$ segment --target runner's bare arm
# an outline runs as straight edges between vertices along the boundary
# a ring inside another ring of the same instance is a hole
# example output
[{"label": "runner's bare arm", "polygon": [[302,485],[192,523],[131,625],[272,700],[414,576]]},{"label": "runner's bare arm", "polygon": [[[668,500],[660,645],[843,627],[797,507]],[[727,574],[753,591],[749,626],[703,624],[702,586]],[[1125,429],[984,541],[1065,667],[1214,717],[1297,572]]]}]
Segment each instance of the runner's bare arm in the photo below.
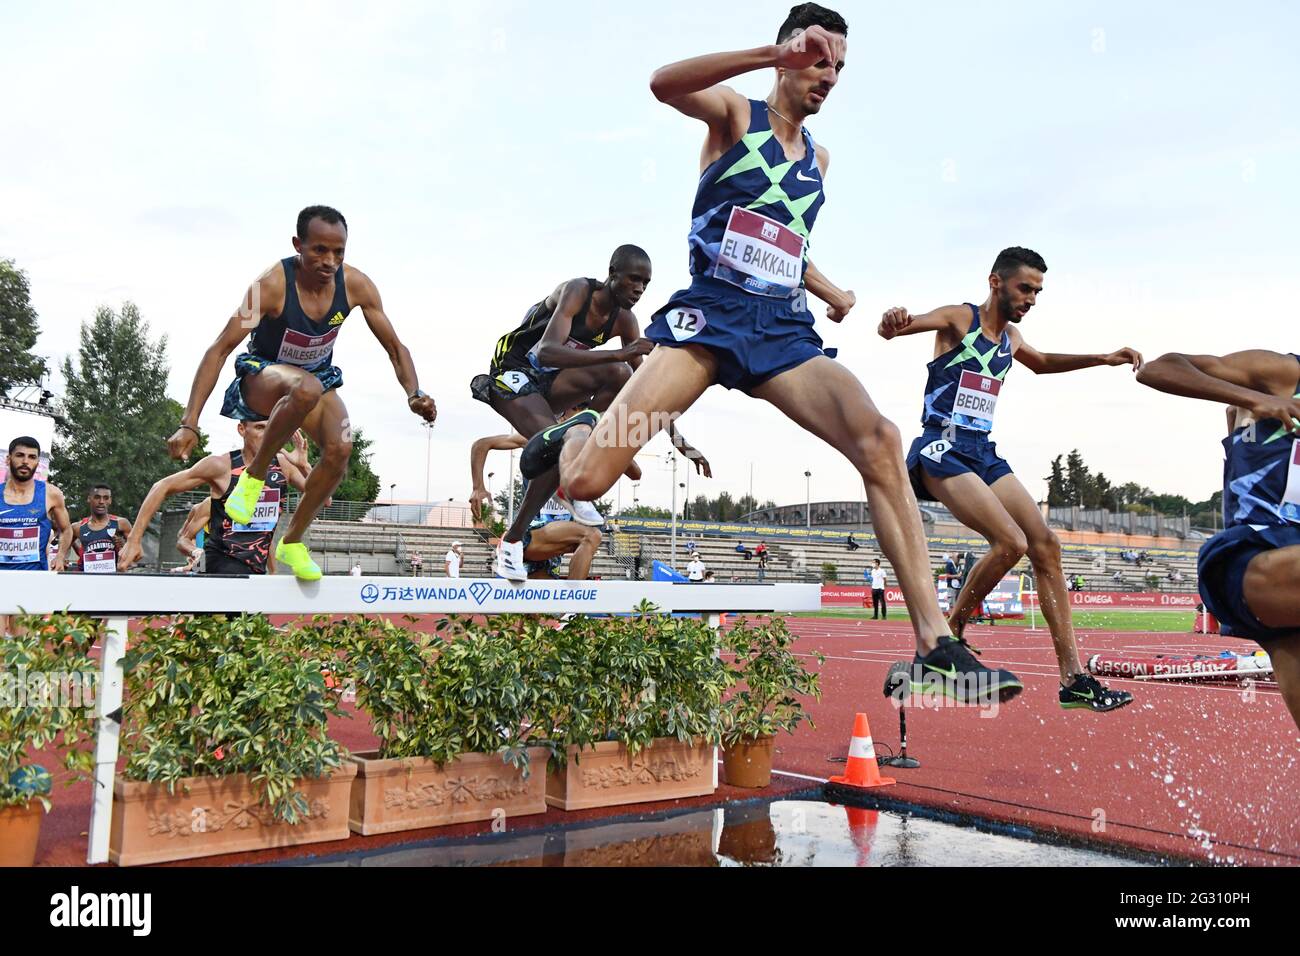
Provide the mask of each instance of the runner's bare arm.
[{"label": "runner's bare arm", "polygon": [[843,321],[856,303],[856,295],[851,291],[841,290],[822,274],[812,261],[808,260],[804,271],[805,285],[807,291],[827,304],[827,318],[835,322]]},{"label": "runner's bare arm", "polygon": [[128,519],[119,516],[117,519],[117,528],[115,537],[115,541],[118,548],[122,546],[131,533],[132,525]]},{"label": "runner's bare arm", "polygon": [[283,308],[285,293],[283,268],[277,263],[250,285],[239,307],[226,323],[218,337],[206,350],[197,369],[186,409],[182,416],[181,425],[168,439],[169,454],[175,460],[187,459],[199,442],[199,437],[193,429],[197,429],[200,414],[217,383],[223,366],[230,355],[257,326],[265,315],[278,315]]},{"label": "runner's bare arm", "polygon": [[198,550],[197,535],[210,519],[211,509],[211,498],[205,498],[190,509],[186,521],[178,535],[177,542],[177,551],[192,562],[196,559],[194,552]]},{"label": "runner's bare arm", "polygon": [[144,532],[161,505],[168,497],[206,485],[218,496],[224,494],[229,483],[230,471],[230,458],[228,454],[209,455],[190,468],[162,478],[153,485],[141,506],[133,525],[132,531],[119,555],[118,570],[125,571],[139,561],[142,554],[142,540]]},{"label": "runner's bare arm", "polygon": [[620,349],[589,350],[568,348],[565,344],[570,336],[574,319],[587,299],[588,287],[585,279],[574,279],[564,284],[554,313],[537,347],[537,360],[543,367],[560,369],[581,368],[629,361],[634,357],[647,354],[653,349],[653,343],[643,339],[638,339]]},{"label": "runner's bare arm", "polygon": [[931,332],[945,333],[960,340],[964,333],[963,323],[969,320],[969,310],[963,305],[950,305],[941,307],[925,314],[912,316],[905,307],[895,307],[886,311],[877,330],[879,336],[887,340],[900,336],[912,335]]},{"label": "runner's bare arm", "polygon": [[633,353],[626,360],[628,365],[634,370],[638,369],[644,360],[644,356],[653,350],[653,343],[641,337],[639,324],[631,311],[624,309],[615,325],[614,334],[620,338],[624,351]]},{"label": "runner's bare arm", "polygon": [[483,519],[492,509],[491,497],[484,484],[484,469],[487,456],[490,451],[522,449],[527,443],[525,436],[514,434],[484,437],[474,442],[471,448],[471,459],[470,463],[472,484],[472,491],[469,499],[472,515]]},{"label": "runner's bare arm", "polygon": [[369,328],[386,352],[393,366],[397,379],[405,391],[409,410],[431,423],[436,420],[437,412],[434,400],[430,396],[415,397],[420,388],[418,377],[409,350],[399,339],[390,319],[385,313],[378,289],[368,276],[348,265],[345,269],[345,280],[349,302],[361,308]]},{"label": "runner's bare arm", "polygon": [[1294,357],[1265,350],[1248,350],[1221,356],[1169,353],[1145,365],[1138,373],[1139,382],[1157,390],[1176,395],[1223,403],[1251,410],[1257,420],[1274,419],[1282,421],[1291,431],[1300,431],[1300,402],[1292,397],[1300,369]]},{"label": "runner's bare arm", "polygon": [[697,472],[708,478],[712,478],[711,465],[702,453],[692,446],[676,428],[675,424],[670,423],[667,430],[671,442],[685,457],[695,465]]},{"label": "runner's bare arm", "polygon": [[56,572],[61,572],[66,568],[67,558],[73,546],[72,524],[66,506],[66,500],[61,490],[51,485],[47,485],[47,508],[54,530],[59,534],[59,550],[51,569]]},{"label": "runner's bare arm", "polygon": [[1135,372],[1142,368],[1143,356],[1134,349],[1124,348],[1112,353],[1087,355],[1051,353],[1041,353],[1025,342],[1019,330],[1012,325],[1008,330],[1015,360],[1037,374],[1056,374],[1103,366],[1133,365]]}]

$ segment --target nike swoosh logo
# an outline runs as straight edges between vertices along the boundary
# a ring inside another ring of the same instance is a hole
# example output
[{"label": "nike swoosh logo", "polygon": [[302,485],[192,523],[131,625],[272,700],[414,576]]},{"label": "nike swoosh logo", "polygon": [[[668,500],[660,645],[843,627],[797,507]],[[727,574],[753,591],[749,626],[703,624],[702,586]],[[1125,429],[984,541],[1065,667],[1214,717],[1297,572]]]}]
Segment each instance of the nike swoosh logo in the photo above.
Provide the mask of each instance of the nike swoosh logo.
[{"label": "nike swoosh logo", "polygon": [[796,178],[799,180],[813,183],[817,182],[817,179],[810,177],[804,176],[801,170],[796,172]]},{"label": "nike swoosh logo", "polygon": [[1087,700],[1095,699],[1095,693],[1091,691],[1086,693],[1075,691],[1071,691],[1073,696]]},{"label": "nike swoosh logo", "polygon": [[1011,351],[1005,352],[999,351],[998,354],[999,357],[1009,357],[1013,356]]},{"label": "nike swoosh logo", "polygon": [[955,666],[950,665],[950,667],[946,670],[937,667],[933,665],[925,665],[926,670],[931,671],[949,678],[952,679],[956,679],[958,675]]}]

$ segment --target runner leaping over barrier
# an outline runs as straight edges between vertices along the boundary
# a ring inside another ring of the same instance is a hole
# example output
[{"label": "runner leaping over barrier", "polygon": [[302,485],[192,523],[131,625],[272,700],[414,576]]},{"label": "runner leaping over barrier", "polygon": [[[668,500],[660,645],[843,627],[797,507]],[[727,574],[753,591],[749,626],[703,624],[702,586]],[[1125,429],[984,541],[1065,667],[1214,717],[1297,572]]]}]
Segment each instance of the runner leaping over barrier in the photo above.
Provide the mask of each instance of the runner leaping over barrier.
[{"label": "runner leaping over barrier", "polygon": [[108,863],[113,792],[122,716],[123,669],[130,618],[160,615],[246,612],[285,615],[360,614],[612,614],[633,612],[646,600],[665,613],[700,613],[717,629],[723,613],[821,610],[820,584],[740,585],[709,585],[656,582],[593,582],[539,581],[518,587],[503,580],[436,580],[418,586],[409,578],[332,577],[308,583],[286,576],[251,578],[178,578],[173,575],[59,575],[35,572],[7,577],[20,587],[6,587],[0,595],[0,615],[67,611],[106,619],[108,625],[102,652],[101,676],[96,696],[96,764],[87,863]]}]

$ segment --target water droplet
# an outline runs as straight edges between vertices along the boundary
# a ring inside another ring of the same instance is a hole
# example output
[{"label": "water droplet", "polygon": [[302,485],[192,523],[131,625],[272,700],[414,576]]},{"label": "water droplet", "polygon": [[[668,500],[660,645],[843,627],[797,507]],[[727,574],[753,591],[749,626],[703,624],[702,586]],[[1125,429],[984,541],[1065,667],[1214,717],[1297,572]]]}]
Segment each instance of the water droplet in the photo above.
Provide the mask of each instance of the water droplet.
[{"label": "water droplet", "polygon": [[1172,774],[1166,774],[1163,779],[1164,784],[1169,784],[1173,783],[1175,778]]}]

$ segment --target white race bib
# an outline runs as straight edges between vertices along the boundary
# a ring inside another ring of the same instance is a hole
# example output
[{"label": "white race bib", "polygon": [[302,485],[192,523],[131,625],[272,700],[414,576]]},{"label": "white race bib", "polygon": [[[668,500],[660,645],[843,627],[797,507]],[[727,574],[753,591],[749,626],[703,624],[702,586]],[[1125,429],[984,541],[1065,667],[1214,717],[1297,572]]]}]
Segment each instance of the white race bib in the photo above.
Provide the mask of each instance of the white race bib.
[{"label": "white race bib", "polygon": [[116,573],[116,555],[114,549],[97,551],[87,551],[82,554],[82,565],[83,573],[99,574]]},{"label": "white race bib", "polygon": [[293,330],[285,330],[277,359],[280,362],[308,368],[318,365],[329,356],[340,329],[336,328],[321,336],[312,336]]},{"label": "white race bib", "polygon": [[952,448],[952,444],[945,440],[940,440],[931,443],[923,449],[920,454],[924,457],[937,463],[941,463],[943,456]]},{"label": "white race bib", "polygon": [[19,564],[36,563],[40,561],[40,526],[34,525],[30,527],[16,527],[0,528],[0,563],[11,564]]},{"label": "white race bib", "polygon": [[1288,481],[1281,505],[1281,516],[1287,520],[1300,522],[1300,439],[1293,440],[1288,472]]},{"label": "white race bib", "polygon": [[963,371],[954,401],[953,414],[953,423],[964,428],[986,432],[991,431],[996,407],[1002,382],[995,378],[968,371]]},{"label": "white race bib", "polygon": [[274,531],[279,518],[281,493],[279,488],[264,487],[255,508],[253,517],[249,524],[240,524],[232,523],[232,532],[241,533]]},{"label": "white race bib", "polygon": [[671,333],[678,342],[685,341],[697,336],[708,324],[702,311],[692,308],[677,308],[668,312],[665,318]]},{"label": "white race bib", "polygon": [[530,378],[524,373],[517,370],[506,372],[497,377],[497,381],[511,391],[517,394],[526,386],[530,383]]},{"label": "white race bib", "polygon": [[754,212],[737,207],[733,207],[721,244],[713,275],[754,294],[782,297],[790,296],[801,286],[804,248],[804,238],[787,226]]}]

